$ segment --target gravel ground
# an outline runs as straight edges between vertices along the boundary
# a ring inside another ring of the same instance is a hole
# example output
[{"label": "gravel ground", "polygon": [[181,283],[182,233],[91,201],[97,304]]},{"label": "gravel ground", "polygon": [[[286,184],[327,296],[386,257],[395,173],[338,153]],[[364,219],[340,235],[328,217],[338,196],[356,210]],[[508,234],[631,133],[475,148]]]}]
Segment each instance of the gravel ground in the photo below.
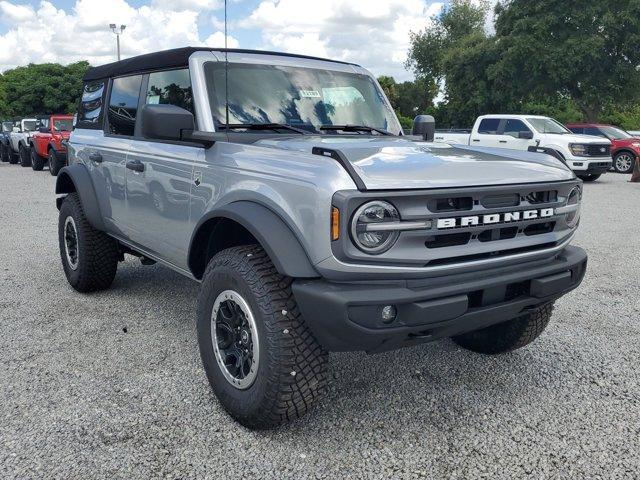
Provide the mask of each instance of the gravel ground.
[{"label": "gravel ground", "polygon": [[375,478],[524,478],[640,478],[640,328],[639,184],[627,184],[628,176],[608,174],[595,184],[586,184],[581,230],[576,242],[590,253],[590,268],[582,287],[558,302],[553,321],[538,342],[515,353],[497,357],[478,356],[445,341],[378,355],[332,354],[330,394],[306,418],[275,431],[255,433],[238,426],[224,413],[210,390],[200,363],[194,324],[197,285],[162,267],[142,267],[134,259],[121,264],[112,290],[85,296],[71,290],[61,270],[56,236],[57,214],[53,200],[53,176],[2,163],[0,167],[0,413],[0,477],[5,478]]}]

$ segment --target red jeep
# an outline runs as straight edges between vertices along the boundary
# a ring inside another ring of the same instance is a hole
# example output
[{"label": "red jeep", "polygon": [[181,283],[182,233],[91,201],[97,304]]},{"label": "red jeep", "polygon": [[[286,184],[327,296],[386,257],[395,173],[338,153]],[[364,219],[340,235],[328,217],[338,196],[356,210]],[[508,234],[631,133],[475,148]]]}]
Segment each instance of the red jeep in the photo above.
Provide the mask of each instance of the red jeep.
[{"label": "red jeep", "polygon": [[69,115],[53,115],[48,119],[48,123],[42,121],[42,125],[32,137],[31,154],[31,163],[33,170],[42,170],[46,162],[48,162],[51,175],[56,176],[58,172],[66,163],[66,159],[67,149],[64,141],[68,140],[73,126],[73,116]]},{"label": "red jeep", "polygon": [[605,137],[611,141],[611,152],[613,160],[613,168],[620,173],[629,173],[633,172],[634,164],[640,156],[640,139],[617,127],[609,125],[586,123],[570,123],[565,126],[574,133]]}]

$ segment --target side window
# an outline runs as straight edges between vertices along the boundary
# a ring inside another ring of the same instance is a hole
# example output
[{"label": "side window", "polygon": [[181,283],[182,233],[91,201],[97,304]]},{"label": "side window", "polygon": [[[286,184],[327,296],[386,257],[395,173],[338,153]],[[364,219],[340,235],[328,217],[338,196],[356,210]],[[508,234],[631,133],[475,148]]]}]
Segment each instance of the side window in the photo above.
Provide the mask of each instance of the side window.
[{"label": "side window", "polygon": [[103,106],[106,81],[104,80],[86,82],[84,85],[77,116],[76,128],[93,129],[102,129],[102,124]]},{"label": "side window", "polygon": [[146,94],[146,99],[145,104],[169,104],[178,106],[194,113],[193,97],[189,73],[188,69],[175,70],[151,73],[149,76],[148,88]]},{"label": "side window", "polygon": [[529,132],[530,130],[525,123],[520,120],[516,119],[507,119],[505,124],[504,135],[510,135],[516,137],[518,137],[519,132]]},{"label": "side window", "polygon": [[481,120],[480,124],[478,128],[478,134],[497,134],[498,128],[501,120],[497,118],[488,118]]},{"label": "side window", "polygon": [[112,85],[108,110],[108,132],[115,135],[133,136],[134,132],[142,79],[141,75],[115,78]]},{"label": "side window", "polygon": [[598,136],[603,137],[605,136],[598,128],[594,127],[586,127],[584,133],[587,135]]}]

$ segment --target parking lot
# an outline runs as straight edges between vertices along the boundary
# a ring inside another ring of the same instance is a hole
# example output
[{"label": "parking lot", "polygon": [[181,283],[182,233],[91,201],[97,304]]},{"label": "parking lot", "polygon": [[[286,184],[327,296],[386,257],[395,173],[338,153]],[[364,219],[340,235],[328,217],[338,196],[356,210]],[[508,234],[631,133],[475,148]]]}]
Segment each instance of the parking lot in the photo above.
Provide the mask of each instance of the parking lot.
[{"label": "parking lot", "polygon": [[133,258],[120,265],[113,287],[105,292],[84,296],[70,289],[60,266],[52,175],[4,163],[0,165],[0,393],[0,478],[326,478],[444,478],[516,478],[639,478],[640,470],[640,185],[627,183],[628,177],[609,173],[595,183],[585,185],[582,222],[576,243],[589,251],[589,270],[582,287],[558,301],[551,325],[535,344],[514,353],[497,357],[481,356],[459,349],[450,340],[368,357],[363,353],[330,355],[330,392],[312,413],[295,423],[271,432],[250,432],[231,420],[216,402],[201,367],[193,319],[198,285],[161,266],[143,267]]}]

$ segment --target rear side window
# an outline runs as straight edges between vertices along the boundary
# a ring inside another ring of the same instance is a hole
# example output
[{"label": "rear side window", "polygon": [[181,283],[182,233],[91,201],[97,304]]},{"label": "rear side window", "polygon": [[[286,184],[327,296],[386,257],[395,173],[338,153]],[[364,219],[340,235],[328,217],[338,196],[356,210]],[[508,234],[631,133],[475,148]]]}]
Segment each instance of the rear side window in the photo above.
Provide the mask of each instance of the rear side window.
[{"label": "rear side window", "polygon": [[496,118],[489,118],[481,120],[480,124],[478,128],[478,133],[483,134],[497,134],[498,128],[500,123],[500,119]]},{"label": "rear side window", "polygon": [[516,119],[507,119],[505,125],[504,134],[507,135],[518,136],[518,132],[529,132],[530,130],[525,123],[520,120]]},{"label": "rear side window", "polygon": [[175,70],[150,73],[145,104],[168,104],[180,107],[194,113],[193,97],[189,72],[188,69]]},{"label": "rear side window", "polygon": [[582,127],[568,127],[571,132],[578,134],[583,134],[584,132],[584,128]]},{"label": "rear side window", "polygon": [[142,75],[115,78],[112,85],[108,110],[108,132],[114,135],[133,136],[135,131],[135,126],[142,79]]},{"label": "rear side window", "polygon": [[84,83],[83,90],[78,111],[77,122],[76,127],[87,129],[102,129],[103,108],[106,80],[99,80]]}]

